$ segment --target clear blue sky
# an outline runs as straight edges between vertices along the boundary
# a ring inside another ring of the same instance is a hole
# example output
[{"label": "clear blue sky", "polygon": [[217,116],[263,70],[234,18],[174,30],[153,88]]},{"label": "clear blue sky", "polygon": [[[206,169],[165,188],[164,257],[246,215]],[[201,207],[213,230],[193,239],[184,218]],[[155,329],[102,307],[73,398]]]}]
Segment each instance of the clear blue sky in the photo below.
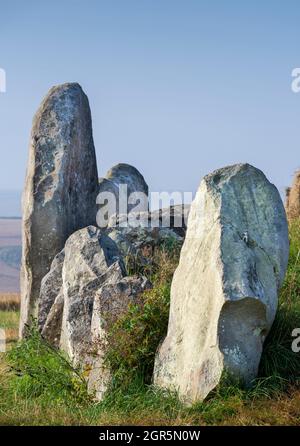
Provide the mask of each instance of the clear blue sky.
[{"label": "clear blue sky", "polygon": [[[0,0],[0,67],[7,71],[7,93],[0,95],[0,190],[20,190],[23,186],[27,157],[31,120],[41,100],[51,86],[68,81],[79,81],[89,98],[93,117],[94,138],[98,159],[99,174],[103,175],[109,167],[119,162],[134,164],[144,175],[152,190],[176,190],[195,191],[203,175],[218,167],[237,162],[248,162],[262,169],[281,191],[290,183],[294,170],[300,166],[300,95],[291,92],[291,70],[300,66],[300,2],[291,0],[284,1],[184,0],[117,0],[6,1]],[[0,214],[6,213],[2,207],[0,202]]]}]

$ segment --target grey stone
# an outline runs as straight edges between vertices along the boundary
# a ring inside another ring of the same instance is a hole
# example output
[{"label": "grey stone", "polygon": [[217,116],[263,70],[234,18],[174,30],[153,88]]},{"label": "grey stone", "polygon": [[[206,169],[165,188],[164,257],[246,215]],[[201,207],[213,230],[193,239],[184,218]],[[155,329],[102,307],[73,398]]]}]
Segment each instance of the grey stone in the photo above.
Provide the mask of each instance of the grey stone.
[{"label": "grey stone", "polygon": [[123,262],[117,246],[110,238],[95,227],[90,226],[76,232],[70,236],[65,245],[65,257],[62,276],[63,282],[64,305],[60,343],[60,348],[67,353],[74,364],[83,366],[89,362],[90,349],[91,345],[91,322],[95,295],[102,285],[109,280],[113,282],[120,280],[126,274]]},{"label": "grey stone", "polygon": [[23,246],[21,280],[21,302],[20,335],[23,335],[25,325],[30,323],[31,316],[37,317],[41,280],[48,273],[54,256],[63,249],[66,239],[76,230],[95,223],[96,215],[96,198],[98,190],[98,178],[94,145],[93,142],[91,117],[88,99],[78,84],[64,84],[51,89],[41,105],[34,118],[29,153],[29,158],[23,200]]},{"label": "grey stone", "polygon": [[46,275],[42,280],[40,293],[38,305],[38,322],[39,330],[42,331],[52,306],[61,289],[62,285],[62,272],[63,264],[65,256],[63,249],[59,254],[56,255],[51,265],[50,271]]},{"label": "grey stone", "polygon": [[166,246],[172,246],[176,245],[181,246],[184,239],[171,229],[167,228],[147,228],[139,227],[135,228],[127,227],[117,227],[115,228],[109,228],[107,233],[112,240],[114,240],[123,256],[130,254],[144,253],[148,256],[152,254],[155,248]]},{"label": "grey stone", "polygon": [[174,389],[187,404],[203,399],[219,382],[224,371],[248,384],[256,377],[264,341],[274,320],[278,301],[278,291],[283,281],[287,266],[289,251],[288,229],[284,207],[278,192],[261,171],[247,164],[240,164],[215,171],[203,179],[191,207],[185,241],[181,252],[180,261],[172,282],[170,316],[167,336],[160,348],[155,360],[154,382],[157,386]]},{"label": "grey stone", "polygon": [[186,205],[177,205],[153,211],[146,211],[137,213],[132,211],[130,215],[124,214],[115,214],[111,216],[108,222],[108,228],[123,227],[137,228],[137,227],[153,229],[157,228],[166,229],[170,229],[181,237],[185,237],[187,221],[190,209],[190,205],[184,204]]},{"label": "grey stone", "polygon": [[64,305],[64,297],[63,290],[61,289],[50,309],[48,313],[46,321],[43,325],[41,333],[43,338],[52,346],[58,349],[60,344],[62,324],[63,311]]},{"label": "grey stone", "polygon": [[[105,177],[99,180],[99,193],[97,201],[99,208],[97,216],[97,222],[100,228],[107,226],[109,219],[112,215],[122,213],[127,214],[134,209],[138,204],[138,211],[140,212],[148,210],[148,186],[140,172],[134,167],[125,163],[121,163],[111,168],[107,173]],[[112,209],[108,207],[107,202],[102,198],[106,192],[112,193],[115,198],[115,205]],[[126,191],[124,189],[125,199],[122,195],[122,191],[120,194],[120,186],[126,187]],[[132,203],[130,200],[130,194],[132,199]],[[131,194],[137,194],[136,196]],[[120,202],[122,203],[120,208]]]},{"label": "grey stone", "polygon": [[112,324],[118,320],[126,311],[129,305],[139,303],[143,292],[151,288],[152,286],[148,279],[144,277],[129,276],[131,277],[125,277],[118,281],[114,281],[108,280],[100,289],[96,295],[94,304],[91,328],[92,336],[92,342],[94,346],[94,359],[91,366],[88,382],[88,389],[93,394],[97,400],[101,400],[108,388],[111,380],[111,375],[108,364],[105,363],[105,355],[109,346],[107,337],[107,333]]}]

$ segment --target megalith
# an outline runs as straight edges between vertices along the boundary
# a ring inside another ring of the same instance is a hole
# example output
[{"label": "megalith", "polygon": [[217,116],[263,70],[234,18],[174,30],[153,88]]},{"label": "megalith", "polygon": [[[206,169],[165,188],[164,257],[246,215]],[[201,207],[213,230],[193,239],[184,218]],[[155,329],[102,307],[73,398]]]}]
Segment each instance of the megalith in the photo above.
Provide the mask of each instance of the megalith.
[{"label": "megalith", "polygon": [[79,84],[73,83],[66,83],[52,88],[40,106],[34,118],[29,151],[29,158],[22,202],[23,212],[23,246],[21,276],[21,302],[20,337],[24,334],[24,326],[30,323],[31,317],[37,317],[40,288],[42,279],[48,272],[55,255],[63,249],[66,240],[74,231],[96,222],[96,200],[98,189],[98,178],[95,151],[93,142],[91,114],[88,99]]},{"label": "megalith", "polygon": [[176,390],[186,404],[203,400],[220,381],[223,371],[248,385],[257,375],[263,344],[274,320],[278,301],[278,291],[283,281],[287,266],[289,250],[288,229],[284,207],[278,191],[267,179],[261,171],[247,164],[239,164],[218,170],[206,176],[201,183],[190,210],[185,241],[181,252],[179,264],[173,278],[171,289],[171,303],[168,333],[156,356],[154,375],[154,382],[157,386]]}]

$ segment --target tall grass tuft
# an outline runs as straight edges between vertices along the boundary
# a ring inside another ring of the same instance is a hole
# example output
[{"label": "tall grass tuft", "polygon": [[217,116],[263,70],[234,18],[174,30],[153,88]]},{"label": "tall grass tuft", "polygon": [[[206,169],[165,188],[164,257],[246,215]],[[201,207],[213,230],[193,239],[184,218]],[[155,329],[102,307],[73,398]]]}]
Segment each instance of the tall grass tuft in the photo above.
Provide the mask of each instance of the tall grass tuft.
[{"label": "tall grass tuft", "polygon": [[48,399],[52,401],[62,402],[66,404],[82,403],[89,400],[86,383],[80,372],[71,365],[62,353],[53,348],[45,341],[41,337],[36,327],[34,326],[28,330],[26,338],[21,341],[8,352],[6,356],[7,364],[13,374],[11,375],[10,388],[17,397],[22,397],[28,399],[42,398],[44,400]]},{"label": "tall grass tuft", "polygon": [[281,387],[285,383],[297,382],[300,377],[300,353],[293,352],[292,347],[292,333],[295,328],[300,328],[300,220],[294,220],[290,225],[289,231],[290,237],[290,257],[286,277],[280,293],[278,308],[274,322],[269,334],[265,342],[264,348],[260,365],[259,376],[265,378],[273,377],[272,384],[276,380]]},{"label": "tall grass tuft", "polygon": [[113,378],[116,384],[126,387],[139,376],[143,376],[144,384],[151,384],[155,354],[160,343],[166,334],[167,330],[169,314],[170,294],[170,290],[173,274],[178,262],[179,250],[173,248],[159,250],[155,254],[152,268],[149,277],[153,284],[153,289],[144,292],[138,304],[131,304],[123,315],[109,327],[107,338],[109,346],[105,359],[107,364],[113,373]]}]

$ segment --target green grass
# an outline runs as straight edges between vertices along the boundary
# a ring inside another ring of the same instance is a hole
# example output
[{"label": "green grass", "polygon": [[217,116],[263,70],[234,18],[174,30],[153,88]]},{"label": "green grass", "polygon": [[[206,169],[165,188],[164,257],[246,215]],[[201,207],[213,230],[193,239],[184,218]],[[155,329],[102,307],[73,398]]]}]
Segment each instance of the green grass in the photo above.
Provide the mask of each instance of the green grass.
[{"label": "green grass", "polygon": [[17,325],[18,327],[19,316],[19,312],[11,311],[0,311],[0,327],[6,329],[16,329]]},{"label": "green grass", "polygon": [[[290,226],[291,252],[286,278],[280,294],[278,310],[273,326],[266,340],[258,377],[250,389],[245,389],[224,379],[216,389],[202,402],[185,408],[175,394],[156,389],[151,384],[150,378],[153,365],[155,351],[160,340],[166,331],[171,278],[178,259],[165,250],[157,260],[156,267],[150,271],[155,288],[144,295],[140,306],[130,307],[117,323],[112,325],[110,333],[112,347],[107,357],[115,376],[110,390],[101,403],[95,403],[87,393],[85,383],[79,371],[74,369],[62,354],[53,349],[42,341],[36,331],[0,358],[0,424],[95,425],[107,424],[126,425],[135,424],[146,425],[254,425],[300,425],[300,353],[294,353],[291,348],[293,329],[300,326],[300,222],[296,221]],[[11,311],[6,313],[0,311],[0,322],[13,330],[19,316]]]},{"label": "green grass", "polygon": [[73,404],[84,401],[88,401],[87,387],[84,379],[81,375],[79,371],[72,367],[62,353],[56,350],[46,343],[41,337],[37,329],[31,328],[26,340],[19,343],[7,352],[6,358],[7,364],[12,372],[11,379],[9,384],[15,396],[25,396],[26,399],[39,398],[44,401],[48,400]]},{"label": "green grass", "polygon": [[296,328],[300,328],[300,220],[295,220],[290,225],[290,254],[288,267],[286,277],[280,293],[277,313],[271,330],[265,342],[259,373],[261,377],[268,377],[273,376],[281,378],[289,382],[296,382],[300,377],[300,353],[294,353],[291,348],[292,340],[292,331]]}]

